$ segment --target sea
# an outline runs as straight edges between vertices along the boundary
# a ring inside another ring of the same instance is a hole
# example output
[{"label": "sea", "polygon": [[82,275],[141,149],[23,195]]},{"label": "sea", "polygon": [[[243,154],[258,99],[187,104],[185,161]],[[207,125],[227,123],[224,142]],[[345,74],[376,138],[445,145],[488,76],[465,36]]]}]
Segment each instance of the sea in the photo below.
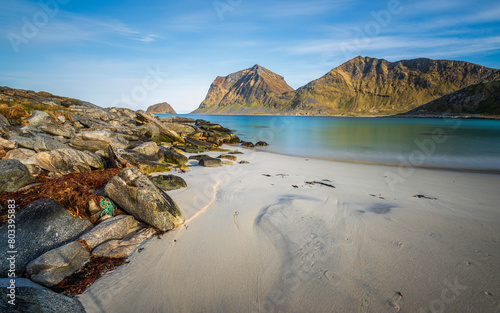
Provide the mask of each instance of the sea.
[{"label": "sea", "polygon": [[[204,119],[233,130],[242,140],[251,142],[266,141],[270,146],[255,148],[269,152],[311,158],[315,158],[346,162],[371,163],[398,166],[480,171],[496,173],[500,173],[500,120],[476,119],[399,118],[379,117],[334,117],[312,116],[198,115],[178,115],[196,119]],[[158,114],[167,117],[172,115]]]}]

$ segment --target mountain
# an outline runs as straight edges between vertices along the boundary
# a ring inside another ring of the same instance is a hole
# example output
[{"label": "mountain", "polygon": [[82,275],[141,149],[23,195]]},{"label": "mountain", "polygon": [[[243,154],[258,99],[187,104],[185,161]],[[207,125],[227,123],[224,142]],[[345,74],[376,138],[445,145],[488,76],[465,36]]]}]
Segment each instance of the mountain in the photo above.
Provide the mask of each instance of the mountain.
[{"label": "mountain", "polygon": [[282,95],[295,90],[287,84],[282,76],[278,75],[260,65],[256,65],[252,67],[229,75],[225,77],[218,76],[211,85],[205,100],[201,104],[199,108],[192,113],[244,114],[261,113],[266,112],[271,113],[275,112],[274,103],[283,99]]},{"label": "mountain", "polygon": [[[381,59],[359,56],[332,70],[322,77],[294,91],[289,88],[266,94],[262,97],[248,97],[256,87],[250,84],[229,84],[230,88],[219,87],[232,76],[243,82],[247,81],[249,75],[259,76],[251,72],[254,68],[232,74],[224,78],[218,77],[211,87],[206,99],[194,113],[223,114],[239,114],[248,113],[261,114],[265,113],[295,115],[389,115],[405,112],[443,96],[477,83],[500,80],[500,70],[461,61],[435,60],[424,58],[391,62]],[[284,84],[284,81],[280,76],[271,72],[268,76],[279,77]],[[238,98],[232,96],[236,85]]]},{"label": "mountain", "polygon": [[500,80],[494,82],[482,83],[473,85],[437,99],[401,115],[404,116],[455,116],[475,114],[486,116],[490,115],[500,116]]},{"label": "mountain", "polygon": [[148,107],[147,111],[148,113],[157,114],[177,114],[175,111],[168,103],[164,102],[163,103],[159,103]]}]

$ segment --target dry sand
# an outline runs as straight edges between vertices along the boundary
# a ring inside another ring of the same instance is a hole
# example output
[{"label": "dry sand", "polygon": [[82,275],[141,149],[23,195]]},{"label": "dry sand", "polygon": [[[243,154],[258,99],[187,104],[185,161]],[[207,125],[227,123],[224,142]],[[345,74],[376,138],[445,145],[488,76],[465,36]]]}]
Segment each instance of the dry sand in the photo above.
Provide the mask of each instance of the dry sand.
[{"label": "dry sand", "polygon": [[[399,172],[396,167],[343,163],[286,156],[240,149],[246,155],[237,155],[239,160],[248,160],[252,164],[207,168],[195,166],[182,177],[188,182],[189,188],[169,193],[186,215],[186,226],[167,233],[160,240],[153,238],[144,245],[144,250],[131,256],[130,263],[105,276],[79,297],[88,312],[369,312],[500,312],[500,175],[495,175],[419,169],[391,188],[386,176],[392,177]],[[304,182],[322,181],[337,188]],[[414,195],[424,195],[435,199],[418,198]]]}]

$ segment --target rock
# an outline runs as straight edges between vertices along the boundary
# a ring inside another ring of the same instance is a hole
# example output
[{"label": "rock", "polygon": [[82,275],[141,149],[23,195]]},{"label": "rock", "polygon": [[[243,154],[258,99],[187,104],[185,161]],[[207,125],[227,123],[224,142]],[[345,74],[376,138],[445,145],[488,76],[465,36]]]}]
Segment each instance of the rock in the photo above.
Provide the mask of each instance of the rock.
[{"label": "rock", "polygon": [[198,155],[193,155],[189,157],[189,159],[193,159],[199,161],[204,158],[206,157],[210,157],[208,155],[204,154],[200,154]]},{"label": "rock", "polygon": [[56,122],[56,121],[55,117],[54,117],[48,113],[41,111],[32,111],[31,116],[25,119],[29,124],[29,126],[36,127],[42,126],[43,125],[50,124]]},{"label": "rock", "polygon": [[175,203],[169,196],[156,186],[136,168],[126,168],[119,173],[119,175],[112,178],[105,187],[105,194],[116,203],[124,210],[135,217],[135,218],[151,225],[163,231],[169,230],[181,225],[184,221],[184,216]]},{"label": "rock", "polygon": [[[44,253],[58,247],[79,237],[83,232],[88,230],[92,225],[88,220],[84,220],[74,217],[56,201],[52,199],[42,199],[30,204],[16,214],[16,239],[15,248],[17,252],[15,272],[17,276],[24,273],[27,264]],[[8,225],[6,224],[0,227],[0,242],[7,242],[8,232]],[[4,261],[0,263],[0,277],[7,277],[9,269],[9,264]],[[8,245],[0,245],[0,259],[5,261],[9,257],[8,250]]]},{"label": "rock", "polygon": [[84,246],[79,241],[74,241],[67,244],[47,252],[37,258],[28,264],[26,270],[32,281],[48,287],[51,287],[61,282],[64,278],[73,274],[89,260],[90,254]]},{"label": "rock", "polygon": [[164,162],[166,162],[179,165],[183,165],[187,163],[188,162],[188,158],[184,155],[164,147],[160,146],[159,145],[159,149],[160,153],[162,153],[164,158]]},{"label": "rock", "polygon": [[130,146],[128,141],[121,136],[117,134],[110,131],[104,130],[98,131],[91,131],[78,133],[73,140],[70,145],[72,148],[82,150],[88,150],[94,152],[100,150],[107,150],[109,145],[113,144],[120,148],[125,149]]},{"label": "rock", "polygon": [[41,286],[25,278],[16,278],[15,281],[15,306],[8,303],[10,299],[7,295],[7,291],[14,289],[7,289],[11,284],[11,278],[0,278],[0,289],[4,290],[6,295],[1,296],[5,299],[0,302],[0,312],[19,313],[84,313],[86,312],[82,304],[77,300],[52,291],[49,289]]},{"label": "rock", "polygon": [[[75,133],[75,128],[68,124],[53,123],[53,124],[39,126],[38,128],[46,133],[47,133],[54,136],[62,136],[65,138],[69,138],[73,137]],[[63,118],[65,117],[61,116],[59,116]]]},{"label": "rock", "polygon": [[12,159],[2,159],[0,162],[0,192],[8,192],[17,191],[20,187],[29,183],[34,179],[31,175],[27,167],[18,160]]},{"label": "rock", "polygon": [[250,162],[243,160],[238,163],[242,164],[250,164]]},{"label": "rock", "polygon": [[173,116],[171,117],[161,117],[160,120],[164,122],[177,123],[193,123],[197,121],[194,119],[177,116]]},{"label": "rock", "polygon": [[182,136],[186,136],[195,133],[197,130],[193,126],[180,123],[163,122],[164,126],[171,130],[176,132],[182,135]]},{"label": "rock", "polygon": [[203,141],[191,138],[186,138],[186,143],[187,143],[196,147],[201,148],[212,148],[214,144]]},{"label": "rock", "polygon": [[223,155],[218,156],[218,158],[231,160],[232,161],[237,161],[237,157],[233,155],[221,154]]},{"label": "rock", "polygon": [[255,146],[257,147],[268,146],[269,144],[263,141],[260,141],[256,143]]},{"label": "rock", "polygon": [[102,157],[93,153],[80,151],[72,149],[59,149],[48,152],[42,152],[38,153],[31,158],[32,161],[40,167],[57,175],[65,175],[70,173],[91,171],[92,170],[104,169],[106,165]]},{"label": "rock", "polygon": [[159,175],[150,179],[156,186],[164,190],[165,191],[169,191],[184,188],[188,187],[187,186],[187,184],[184,179],[178,176],[172,175]]},{"label": "rock", "polygon": [[233,165],[233,162],[229,161],[225,162],[222,162],[223,165]]},{"label": "rock", "polygon": [[148,227],[140,230],[136,233],[128,240],[111,240],[104,243],[95,248],[92,252],[92,255],[98,257],[123,258],[127,258],[140,244],[155,234],[156,230],[150,227]]},{"label": "rock", "polygon": [[155,156],[158,154],[159,150],[159,149],[158,145],[154,142],[146,142],[134,148],[133,150],[148,156]]},{"label": "rock", "polygon": [[7,152],[6,159],[10,159],[27,160],[31,157],[36,154],[36,152],[32,150],[23,148],[19,148]]},{"label": "rock", "polygon": [[14,141],[3,139],[5,138],[0,137],[0,147],[2,147],[6,150],[11,150],[16,149],[18,148],[18,144]]},{"label": "rock", "polygon": [[241,146],[246,147],[252,148],[256,146],[251,142],[241,141]]},{"label": "rock", "polygon": [[10,124],[7,118],[6,118],[2,115],[0,113],[0,127],[9,126],[10,126]]},{"label": "rock", "polygon": [[17,145],[23,148],[34,150],[34,146],[37,139],[37,137],[33,136],[29,137],[25,136],[20,136],[16,135],[9,138],[9,140],[16,142]]},{"label": "rock", "polygon": [[221,167],[222,165],[222,161],[219,159],[208,157],[204,157],[206,158],[202,158],[199,162],[199,165],[206,167]]},{"label": "rock", "polygon": [[0,147],[0,159],[3,159],[6,155],[7,154],[5,150],[4,151],[3,147]]},{"label": "rock", "polygon": [[85,241],[89,247],[93,249],[100,244],[108,240],[115,239],[121,239],[125,237],[125,236],[135,224],[135,221],[133,217],[129,215],[119,215],[106,220],[102,222],[86,233],[82,235],[79,239]]},{"label": "rock", "polygon": [[182,143],[184,143],[184,138],[180,137],[178,133],[169,129],[163,125],[163,123],[158,120],[155,116],[149,113],[139,110],[140,111],[136,111],[137,119],[139,122],[146,123],[151,123],[155,125],[155,126],[159,128],[160,134],[166,137],[175,142],[176,141]]},{"label": "rock", "polygon": [[138,152],[133,150],[125,149],[121,149],[111,144],[108,149],[108,154],[111,161],[112,166],[119,168],[130,167],[136,167],[140,169],[142,173],[146,174],[150,173],[167,171],[171,170],[172,166],[168,164],[157,162],[158,161],[163,161],[163,154],[160,152],[153,156],[149,156]]},{"label": "rock", "polygon": [[49,151],[55,150],[58,149],[65,149],[69,148],[68,146],[55,139],[47,137],[38,137],[34,144],[34,150],[38,152]]}]

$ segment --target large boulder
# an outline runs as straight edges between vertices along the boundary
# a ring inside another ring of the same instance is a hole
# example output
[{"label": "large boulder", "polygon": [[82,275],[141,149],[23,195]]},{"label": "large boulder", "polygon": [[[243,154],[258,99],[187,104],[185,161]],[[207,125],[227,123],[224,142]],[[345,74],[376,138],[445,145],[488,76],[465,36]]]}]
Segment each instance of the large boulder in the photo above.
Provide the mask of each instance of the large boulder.
[{"label": "large boulder", "polygon": [[16,149],[8,151],[5,157],[5,159],[10,159],[27,160],[36,154],[36,152],[32,150],[23,148],[18,148],[20,149]]},{"label": "large boulder", "polygon": [[177,190],[178,189],[184,188],[188,187],[186,181],[182,178],[178,176],[172,175],[157,175],[159,176],[152,177],[150,180],[158,187],[165,191]]},{"label": "large boulder", "polygon": [[166,137],[175,142],[177,142],[184,143],[184,139],[176,132],[168,128],[159,120],[152,114],[146,112],[142,110],[140,110],[136,112],[137,120],[141,123],[145,124],[150,123],[154,124],[155,126],[159,128],[160,134]]},{"label": "large boulder", "polygon": [[160,153],[155,154],[157,155],[150,156],[140,153],[134,150],[125,149],[121,149],[111,144],[108,148],[108,155],[111,161],[111,165],[116,168],[131,167],[136,167],[140,169],[142,173],[147,174],[157,172],[171,171],[172,166],[168,164],[157,162],[159,161],[163,161],[163,155]]},{"label": "large boulder", "polygon": [[29,126],[36,127],[53,123],[56,121],[55,117],[54,117],[48,113],[41,111],[33,111],[30,117],[26,118],[26,120],[29,124]]},{"label": "large boulder", "polygon": [[65,149],[70,148],[65,144],[64,144],[58,140],[55,139],[50,137],[45,137],[39,136],[35,142],[33,147],[35,151],[39,152],[56,150],[57,149]]},{"label": "large boulder", "polygon": [[128,141],[121,136],[113,132],[105,130],[101,130],[99,131],[91,131],[78,133],[70,144],[72,148],[80,150],[88,150],[94,152],[100,150],[107,150],[108,146],[112,144],[124,149],[128,148],[130,145]]},{"label": "large boulder", "polygon": [[57,175],[64,175],[76,172],[84,172],[93,170],[104,169],[106,166],[104,159],[100,156],[93,153],[80,151],[72,149],[60,149],[48,152],[42,152],[38,153],[31,158],[32,161],[40,167]]},{"label": "large boulder", "polygon": [[187,143],[198,148],[204,148],[209,149],[213,147],[213,144],[208,142],[195,139],[191,138],[186,138],[186,143]]},{"label": "large boulder", "polygon": [[67,123],[61,124],[63,123],[51,123],[53,124],[43,125],[42,125],[37,128],[51,135],[56,136],[62,136],[66,138],[70,138],[75,134],[75,130],[72,126]]},{"label": "large boulder", "polygon": [[90,258],[90,253],[79,241],[74,241],[67,244],[47,252],[38,257],[27,265],[26,271],[31,280],[39,284],[49,287],[59,284],[63,279],[71,275],[86,263]]},{"label": "large boulder", "polygon": [[124,238],[125,236],[135,224],[135,221],[133,217],[129,215],[121,215],[105,220],[86,233],[81,236],[79,239],[85,241],[88,246],[92,249],[104,242],[109,240],[120,239]]},{"label": "large boulder", "polygon": [[133,150],[146,155],[155,157],[154,156],[158,155],[159,149],[158,145],[154,142],[151,142],[151,141],[142,144],[134,148],[133,149]]},{"label": "large boulder", "polygon": [[[16,234],[14,251],[17,251],[15,261],[15,272],[18,276],[24,273],[27,264],[44,253],[76,239],[84,232],[91,228],[92,224],[88,221],[74,217],[56,201],[52,199],[43,199],[32,203],[16,214]],[[0,246],[0,260],[6,260],[11,256],[9,246],[5,244]],[[8,225],[6,224],[0,227],[0,242],[8,243]],[[10,267],[8,262],[2,261],[0,264],[0,277],[7,277]]]},{"label": "large boulder", "polygon": [[[52,291],[33,282],[25,278],[15,278],[12,284],[12,278],[0,278],[0,289],[5,291],[0,302],[0,312],[19,313],[84,313],[86,312],[82,304],[77,300]],[[15,293],[15,306],[7,302],[12,299],[9,295]]]},{"label": "large boulder", "polygon": [[176,204],[168,195],[158,188],[137,168],[126,168],[119,173],[119,175],[112,178],[105,187],[105,193],[110,198],[124,210],[139,220],[149,224],[163,231],[169,230],[181,225],[184,221],[184,216]]},{"label": "large boulder", "polygon": [[31,175],[27,167],[22,163],[18,160],[12,159],[2,159],[0,162],[0,192],[8,192],[17,191],[20,187],[29,183],[34,179]]},{"label": "large boulder", "polygon": [[164,162],[166,162],[179,165],[184,165],[188,162],[188,158],[184,155],[162,146],[159,146],[160,153],[162,153],[164,158]]}]

